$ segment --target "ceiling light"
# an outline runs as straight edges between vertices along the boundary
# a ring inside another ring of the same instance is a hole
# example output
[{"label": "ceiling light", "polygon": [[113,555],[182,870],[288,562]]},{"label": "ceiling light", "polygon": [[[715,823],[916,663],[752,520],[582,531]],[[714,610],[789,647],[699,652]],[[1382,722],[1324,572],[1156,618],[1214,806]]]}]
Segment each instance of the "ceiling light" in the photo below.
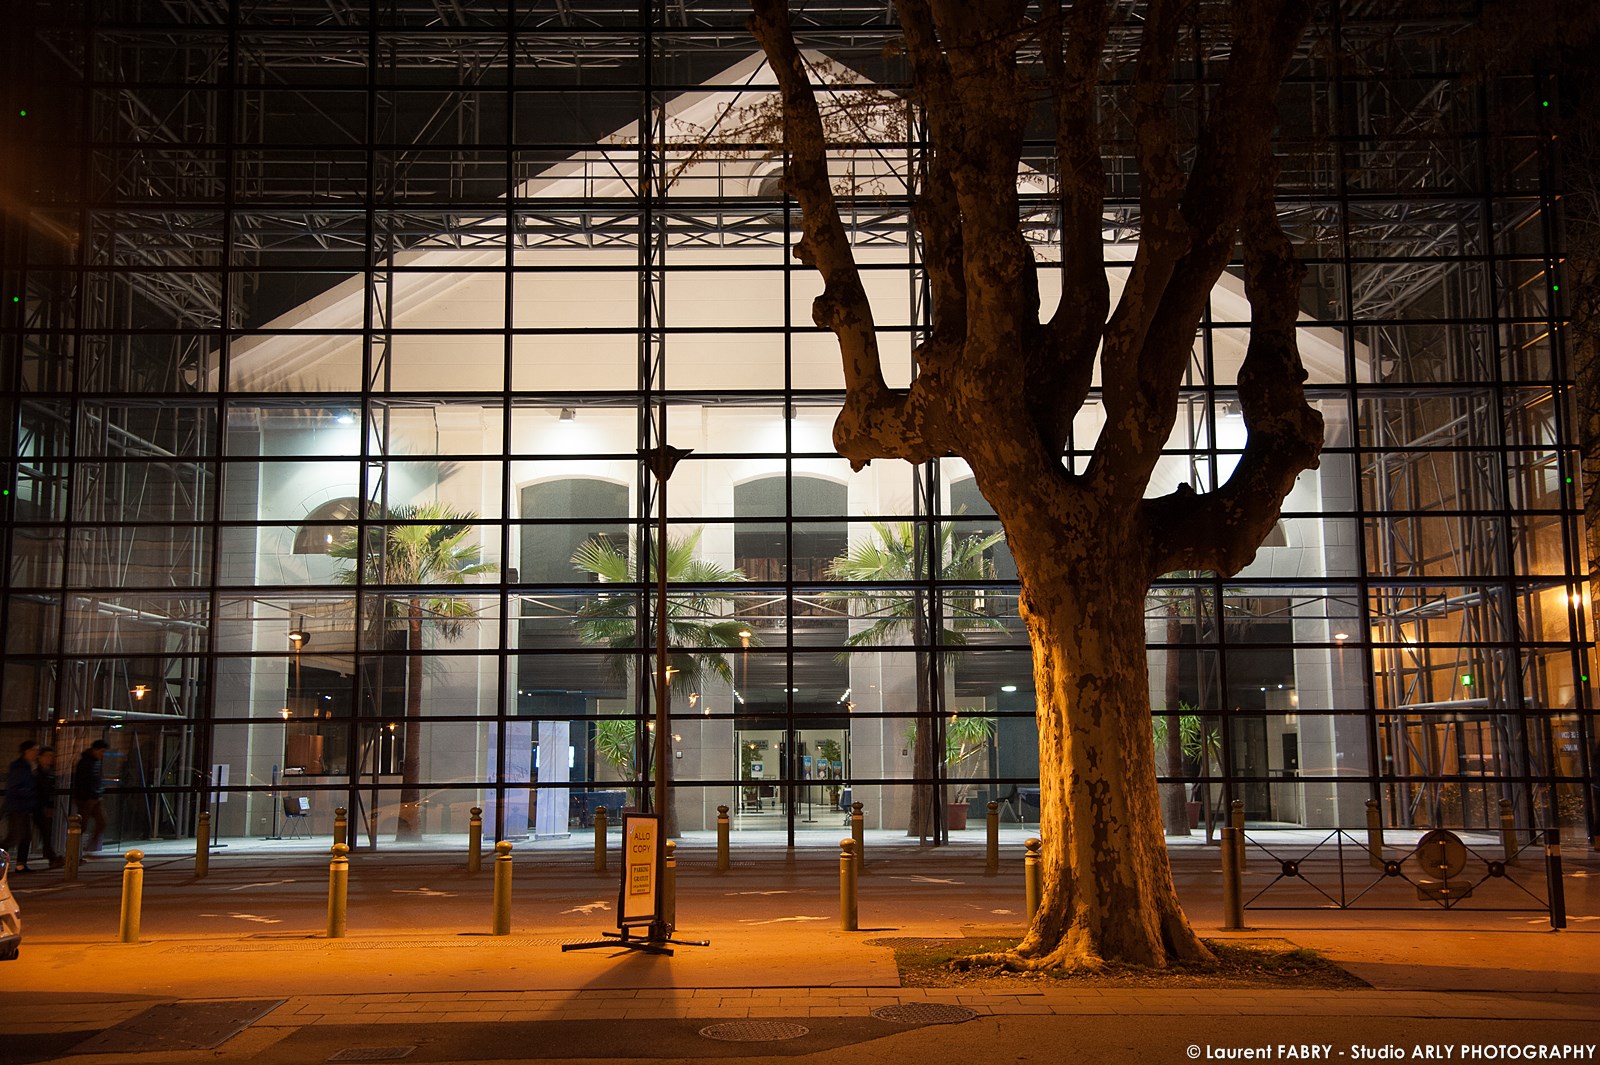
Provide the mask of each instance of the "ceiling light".
[{"label": "ceiling light", "polygon": [[1337,641],[1344,641],[1349,639],[1349,634],[1341,631],[1333,633],[1333,639]]},{"label": "ceiling light", "polygon": [[1006,685],[1002,685],[1000,691],[1008,693],[1016,692],[1018,689],[1017,685],[1013,684],[1008,684]]}]

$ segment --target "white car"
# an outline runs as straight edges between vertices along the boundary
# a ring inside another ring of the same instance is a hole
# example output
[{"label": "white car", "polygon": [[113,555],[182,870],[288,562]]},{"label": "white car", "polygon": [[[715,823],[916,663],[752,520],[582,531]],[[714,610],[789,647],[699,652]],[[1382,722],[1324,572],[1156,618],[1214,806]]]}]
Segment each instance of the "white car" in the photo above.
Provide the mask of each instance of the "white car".
[{"label": "white car", "polygon": [[18,957],[22,936],[20,912],[18,905],[9,887],[8,876],[11,863],[9,853],[0,849],[0,961],[13,960]]}]

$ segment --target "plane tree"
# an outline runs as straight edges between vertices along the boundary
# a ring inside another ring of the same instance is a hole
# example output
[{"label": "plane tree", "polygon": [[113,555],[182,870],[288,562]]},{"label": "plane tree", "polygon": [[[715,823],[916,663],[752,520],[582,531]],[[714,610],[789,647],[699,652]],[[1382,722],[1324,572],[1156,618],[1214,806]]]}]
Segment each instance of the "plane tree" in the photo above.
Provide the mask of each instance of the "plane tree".
[{"label": "plane tree", "polygon": [[[875,319],[829,174],[830,144],[810,68],[782,0],[752,0],[750,27],[777,76],[788,192],[799,202],[802,231],[794,253],[823,279],[812,318],[838,338],[847,389],[833,443],[857,470],[876,458],[922,462],[952,454],[966,460],[1004,529],[1021,581],[1020,606],[1031,640],[1037,698],[1044,872],[1041,905],[1022,943],[994,960],[1015,967],[1092,966],[1111,959],[1149,965],[1210,958],[1177,902],[1164,843],[1152,745],[1144,628],[1145,593],[1158,576],[1178,569],[1233,574],[1252,560],[1298,474],[1318,464],[1322,420],[1306,401],[1296,335],[1302,269],[1276,216],[1272,146],[1279,86],[1309,17],[1310,0],[1233,0],[1229,3],[987,0],[895,0],[910,74],[909,101],[926,127],[927,148],[915,179],[913,215],[932,301],[931,330],[914,351],[916,374],[908,389],[886,384]],[[1238,247],[1251,315],[1247,350],[1235,384],[1249,438],[1227,481],[1205,491],[1146,492],[1174,425],[1196,334],[1212,290]],[[1104,263],[1107,102],[1114,95],[1126,108],[1129,151],[1138,171],[1138,246],[1115,307]],[[1054,142],[1061,262],[1042,265],[1023,231],[1019,185],[1026,134],[1035,120],[1047,124]],[[1199,110],[1180,115],[1174,81],[1182,46],[1203,30],[1217,59]],[[1075,418],[1093,395],[1105,417],[1085,467],[1071,470],[1062,459]],[[1039,274],[1058,269],[1062,295],[1055,309],[1041,314]],[[1137,40],[1124,65],[1108,41]]]}]

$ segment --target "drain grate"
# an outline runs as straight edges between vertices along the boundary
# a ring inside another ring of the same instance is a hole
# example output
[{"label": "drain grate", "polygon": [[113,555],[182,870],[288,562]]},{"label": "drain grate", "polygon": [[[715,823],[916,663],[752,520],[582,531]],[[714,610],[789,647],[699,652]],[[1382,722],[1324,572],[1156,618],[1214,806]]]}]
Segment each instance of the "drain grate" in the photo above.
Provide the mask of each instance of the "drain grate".
[{"label": "drain grate", "polygon": [[871,1015],[882,1020],[908,1024],[946,1024],[961,1023],[975,1018],[977,1014],[974,1010],[956,1005],[940,1003],[910,1003],[880,1007],[873,1010]]},{"label": "drain grate", "polygon": [[722,1041],[751,1042],[788,1040],[808,1035],[810,1030],[804,1025],[782,1021],[731,1021],[711,1025],[699,1030],[701,1037]]},{"label": "drain grate", "polygon": [[339,1051],[325,1059],[328,1062],[377,1062],[402,1060],[407,1057],[417,1048],[414,1044],[404,1046],[366,1047],[347,1048]]}]

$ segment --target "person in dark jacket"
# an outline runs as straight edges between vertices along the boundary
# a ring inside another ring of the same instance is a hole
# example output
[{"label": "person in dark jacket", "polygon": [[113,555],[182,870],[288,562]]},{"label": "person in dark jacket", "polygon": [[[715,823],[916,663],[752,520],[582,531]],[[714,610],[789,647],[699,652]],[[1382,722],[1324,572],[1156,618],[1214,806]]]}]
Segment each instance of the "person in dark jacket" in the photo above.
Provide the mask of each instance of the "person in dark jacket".
[{"label": "person in dark jacket", "polygon": [[7,826],[5,846],[15,860],[14,870],[19,873],[28,872],[27,860],[30,847],[33,819],[38,805],[36,772],[37,744],[33,741],[23,741],[19,747],[19,757],[9,765],[5,790],[5,803]]},{"label": "person in dark jacket", "polygon": [[72,781],[72,798],[77,811],[82,816],[85,835],[84,853],[93,853],[100,850],[106,823],[102,805],[103,783],[103,760],[109,747],[105,740],[97,739],[83,752],[75,766]]},{"label": "person in dark jacket", "polygon": [[54,746],[44,745],[38,748],[36,774],[37,807],[35,811],[33,825],[36,838],[50,868],[55,869],[64,865],[64,859],[55,848],[58,783],[56,768],[56,752]]}]

